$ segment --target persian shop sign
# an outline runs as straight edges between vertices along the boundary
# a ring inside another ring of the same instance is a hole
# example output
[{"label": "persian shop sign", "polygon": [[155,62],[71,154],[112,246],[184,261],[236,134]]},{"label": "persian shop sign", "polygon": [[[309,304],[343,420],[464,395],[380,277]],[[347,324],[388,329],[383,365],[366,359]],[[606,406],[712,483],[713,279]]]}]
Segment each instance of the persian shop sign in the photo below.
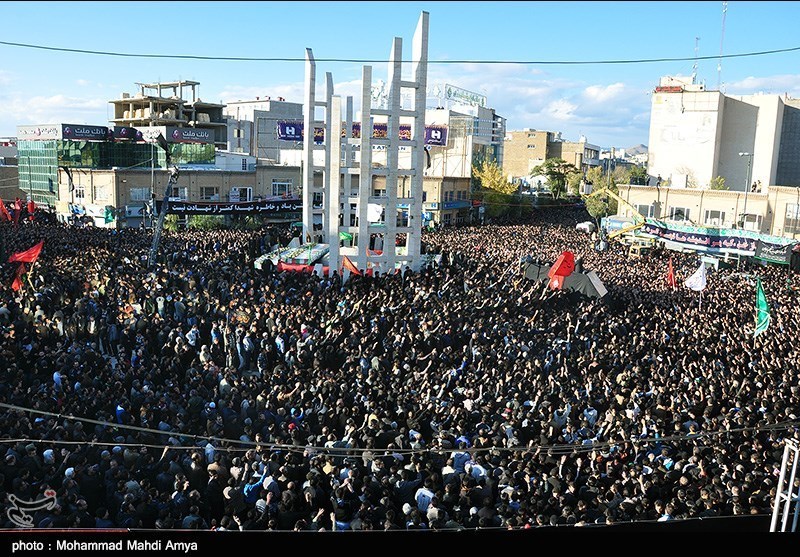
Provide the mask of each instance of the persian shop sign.
[{"label": "persian shop sign", "polygon": [[60,139],[60,128],[56,125],[42,125],[38,126],[17,126],[17,140],[37,140]]},{"label": "persian shop sign", "polygon": [[100,141],[108,139],[109,131],[107,127],[103,126],[75,125],[69,124],[62,124],[61,129],[61,139],[78,140],[95,140]]},{"label": "persian shop sign", "polygon": [[454,101],[473,106],[485,107],[487,102],[486,96],[460,88],[449,84],[445,84],[445,98]]},{"label": "persian shop sign", "polygon": [[212,131],[207,129],[184,127],[167,127],[168,134],[166,138],[168,142],[181,143],[213,143]]},{"label": "persian shop sign", "polygon": [[[304,123],[297,121],[278,121],[277,126],[277,136],[279,140],[292,141],[302,141],[304,136]],[[434,126],[425,127],[425,143],[431,145],[446,145],[447,131],[446,126]],[[374,123],[372,137],[376,139],[384,139],[388,137],[388,127],[386,123]],[[411,124],[399,124],[398,136],[401,141],[410,141],[412,137]],[[314,127],[314,142],[321,145],[324,141],[324,128]],[[352,127],[352,138],[361,138],[361,122],[353,122]],[[342,137],[345,138],[346,127],[343,122],[342,131]]]},{"label": "persian shop sign", "polygon": [[159,134],[163,135],[168,143],[199,143],[208,144],[214,142],[213,133],[211,130],[187,127],[161,126],[142,127],[136,131],[141,134],[141,139],[148,142],[155,142]]}]

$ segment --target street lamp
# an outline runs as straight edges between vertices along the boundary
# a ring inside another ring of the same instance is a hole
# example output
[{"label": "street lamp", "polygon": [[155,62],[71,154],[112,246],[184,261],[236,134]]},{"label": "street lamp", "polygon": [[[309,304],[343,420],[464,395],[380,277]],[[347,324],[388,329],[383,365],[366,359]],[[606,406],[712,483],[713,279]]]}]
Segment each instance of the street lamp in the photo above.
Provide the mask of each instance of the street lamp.
[{"label": "street lamp", "polygon": [[739,152],[739,157],[748,157],[748,162],[746,178],[745,197],[743,211],[742,228],[745,228],[745,224],[747,219],[747,205],[748,195],[750,188],[750,175],[753,153],[745,152]]}]

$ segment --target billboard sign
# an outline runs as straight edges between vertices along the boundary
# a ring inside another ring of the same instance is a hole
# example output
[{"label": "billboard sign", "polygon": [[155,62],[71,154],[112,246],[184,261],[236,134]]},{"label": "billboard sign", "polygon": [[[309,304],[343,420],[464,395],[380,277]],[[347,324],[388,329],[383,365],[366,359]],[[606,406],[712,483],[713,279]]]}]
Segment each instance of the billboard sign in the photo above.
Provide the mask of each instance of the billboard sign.
[{"label": "billboard sign", "polygon": [[62,124],[61,129],[61,138],[71,140],[93,140],[100,141],[108,139],[109,133],[109,129],[104,126],[75,125],[69,124]]},{"label": "billboard sign", "polygon": [[451,85],[445,83],[445,98],[448,100],[472,106],[486,107],[487,102],[486,96],[473,92]]},{"label": "billboard sign", "polygon": [[34,125],[30,126],[17,126],[17,140],[37,140],[60,139],[60,129],[58,125]]}]

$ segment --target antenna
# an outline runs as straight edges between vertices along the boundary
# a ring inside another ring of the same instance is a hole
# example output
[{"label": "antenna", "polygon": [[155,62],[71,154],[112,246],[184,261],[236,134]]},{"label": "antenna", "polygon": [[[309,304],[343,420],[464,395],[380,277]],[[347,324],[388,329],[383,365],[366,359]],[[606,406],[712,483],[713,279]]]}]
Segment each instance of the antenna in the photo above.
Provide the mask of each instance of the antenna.
[{"label": "antenna", "polygon": [[723,45],[725,29],[725,22],[727,10],[727,1],[723,1],[722,4],[723,8],[722,13],[722,24],[720,44],[720,50],[718,64],[717,68],[718,76],[717,90],[719,91],[721,86],[722,54],[723,56]]},{"label": "antenna", "polygon": [[692,69],[692,76],[691,74],[692,79],[691,83],[696,84],[698,65],[698,59],[699,43],[700,37],[695,37],[695,56],[694,63]]}]

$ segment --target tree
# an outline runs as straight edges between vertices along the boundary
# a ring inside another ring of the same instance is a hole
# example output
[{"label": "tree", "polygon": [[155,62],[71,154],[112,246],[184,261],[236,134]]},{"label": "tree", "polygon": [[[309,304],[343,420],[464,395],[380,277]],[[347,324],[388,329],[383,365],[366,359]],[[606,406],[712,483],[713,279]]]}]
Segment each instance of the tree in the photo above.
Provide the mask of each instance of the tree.
[{"label": "tree", "polygon": [[531,176],[544,175],[547,177],[549,187],[554,199],[558,199],[562,195],[566,188],[569,175],[575,173],[579,173],[578,167],[559,158],[549,158],[543,163],[535,167],[531,172]]},{"label": "tree", "polygon": [[517,185],[509,181],[507,177],[503,172],[501,167],[494,161],[484,161],[480,164],[473,165],[473,175],[480,183],[483,188],[489,189],[507,195],[515,193],[519,189]]},{"label": "tree", "polygon": [[[596,196],[585,199],[587,213],[597,220],[604,216],[617,214],[618,208],[618,203],[616,199],[604,194],[600,194]],[[613,184],[607,188],[615,193],[619,193],[616,184]],[[605,185],[595,186],[594,185],[594,192],[605,187]]]},{"label": "tree", "polygon": [[568,190],[571,194],[576,195],[580,195],[580,188],[583,177],[579,172],[575,172],[568,175],[567,180]]},{"label": "tree", "polygon": [[729,190],[729,186],[725,182],[725,177],[717,176],[711,179],[709,186],[709,189],[714,190]]},{"label": "tree", "polygon": [[649,177],[646,168],[637,165],[630,168],[630,172],[629,179],[631,184],[644,185],[647,183]]},{"label": "tree", "polygon": [[593,189],[599,189],[606,185],[602,167],[598,166],[593,166],[587,170],[586,174],[586,178],[587,182],[591,184]]},{"label": "tree", "polygon": [[224,217],[215,215],[192,215],[187,222],[189,228],[201,230],[214,230],[223,228],[224,224]]},{"label": "tree", "polygon": [[174,232],[178,230],[178,216],[175,214],[169,214],[165,216],[163,228],[169,231]]}]

